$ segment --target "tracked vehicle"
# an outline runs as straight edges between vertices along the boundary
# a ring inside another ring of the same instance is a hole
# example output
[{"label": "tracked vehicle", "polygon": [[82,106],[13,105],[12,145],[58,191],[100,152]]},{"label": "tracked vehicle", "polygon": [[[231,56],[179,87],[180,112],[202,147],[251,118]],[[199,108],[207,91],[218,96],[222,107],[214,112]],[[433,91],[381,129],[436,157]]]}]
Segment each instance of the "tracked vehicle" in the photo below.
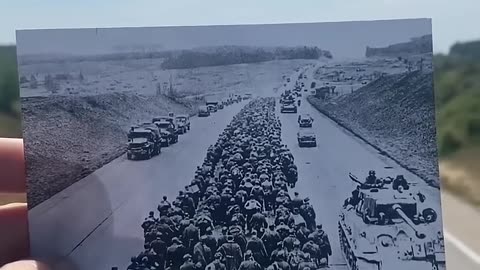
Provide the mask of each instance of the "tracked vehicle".
[{"label": "tracked vehicle", "polygon": [[420,208],[425,199],[424,195],[416,191],[392,188],[391,181],[381,180],[376,183],[368,185],[359,182],[356,177],[350,174],[350,178],[360,184],[352,194],[352,197],[346,200],[338,225],[341,248],[350,270],[376,270],[407,269],[412,270],[445,269],[445,250],[441,224],[437,220],[437,213],[431,208]]}]

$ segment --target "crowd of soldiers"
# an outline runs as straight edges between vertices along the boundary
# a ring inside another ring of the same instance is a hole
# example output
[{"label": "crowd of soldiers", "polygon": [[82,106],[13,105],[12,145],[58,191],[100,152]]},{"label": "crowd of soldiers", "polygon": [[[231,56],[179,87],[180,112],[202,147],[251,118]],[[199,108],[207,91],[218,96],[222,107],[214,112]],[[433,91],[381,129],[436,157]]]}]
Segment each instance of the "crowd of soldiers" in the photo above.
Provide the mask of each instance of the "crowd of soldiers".
[{"label": "crowd of soldiers", "polygon": [[152,210],[142,224],[145,240],[143,252],[131,259],[129,270],[147,269],[176,270],[311,270],[327,266],[331,250],[329,240],[321,225],[316,223],[315,211],[307,198],[303,198],[296,192],[291,196],[288,189],[294,188],[298,178],[293,156],[281,141],[281,123],[275,115],[275,100],[271,98],[258,98],[247,104],[225,129],[216,143],[209,148],[202,166],[197,167],[194,179],[171,203],[165,195],[157,207],[158,215]]}]

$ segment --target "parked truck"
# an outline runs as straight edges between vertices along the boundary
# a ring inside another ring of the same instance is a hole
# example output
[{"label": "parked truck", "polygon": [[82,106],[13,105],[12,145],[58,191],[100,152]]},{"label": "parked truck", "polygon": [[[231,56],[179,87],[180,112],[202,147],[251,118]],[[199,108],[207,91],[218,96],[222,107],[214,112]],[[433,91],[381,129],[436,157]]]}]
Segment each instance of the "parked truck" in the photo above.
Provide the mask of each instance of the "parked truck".
[{"label": "parked truck", "polygon": [[161,139],[159,131],[153,127],[135,126],[130,128],[127,137],[128,137],[127,150],[127,159],[132,160],[130,159],[140,158],[149,159],[156,155],[160,154],[161,150]]}]

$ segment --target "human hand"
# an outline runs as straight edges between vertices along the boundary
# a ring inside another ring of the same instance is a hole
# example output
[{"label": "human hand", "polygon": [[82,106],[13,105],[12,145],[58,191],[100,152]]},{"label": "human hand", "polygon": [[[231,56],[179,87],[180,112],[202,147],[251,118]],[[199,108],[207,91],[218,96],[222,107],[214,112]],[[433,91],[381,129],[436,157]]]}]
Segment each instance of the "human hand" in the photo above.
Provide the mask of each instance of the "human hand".
[{"label": "human hand", "polygon": [[[33,261],[18,261],[29,257],[29,248],[28,218],[27,204],[22,200],[20,202],[9,203],[4,205],[0,205],[0,266],[4,266],[0,269],[23,269],[27,270],[31,269],[42,270],[48,269],[43,264]],[[26,190],[25,175],[25,165],[23,147],[23,143],[21,139],[10,139],[0,138],[0,196],[12,194],[24,194]],[[10,262],[14,263],[3,265]]]}]

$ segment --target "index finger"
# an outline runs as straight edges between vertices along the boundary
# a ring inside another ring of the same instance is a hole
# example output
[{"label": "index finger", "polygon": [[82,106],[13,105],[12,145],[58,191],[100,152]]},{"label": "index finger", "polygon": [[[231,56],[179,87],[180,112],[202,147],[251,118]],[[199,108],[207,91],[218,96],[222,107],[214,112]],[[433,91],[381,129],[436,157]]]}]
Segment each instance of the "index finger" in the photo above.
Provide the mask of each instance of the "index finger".
[{"label": "index finger", "polygon": [[26,191],[25,170],[25,164],[23,148],[23,140],[21,139],[0,138],[0,192],[23,193]]}]

